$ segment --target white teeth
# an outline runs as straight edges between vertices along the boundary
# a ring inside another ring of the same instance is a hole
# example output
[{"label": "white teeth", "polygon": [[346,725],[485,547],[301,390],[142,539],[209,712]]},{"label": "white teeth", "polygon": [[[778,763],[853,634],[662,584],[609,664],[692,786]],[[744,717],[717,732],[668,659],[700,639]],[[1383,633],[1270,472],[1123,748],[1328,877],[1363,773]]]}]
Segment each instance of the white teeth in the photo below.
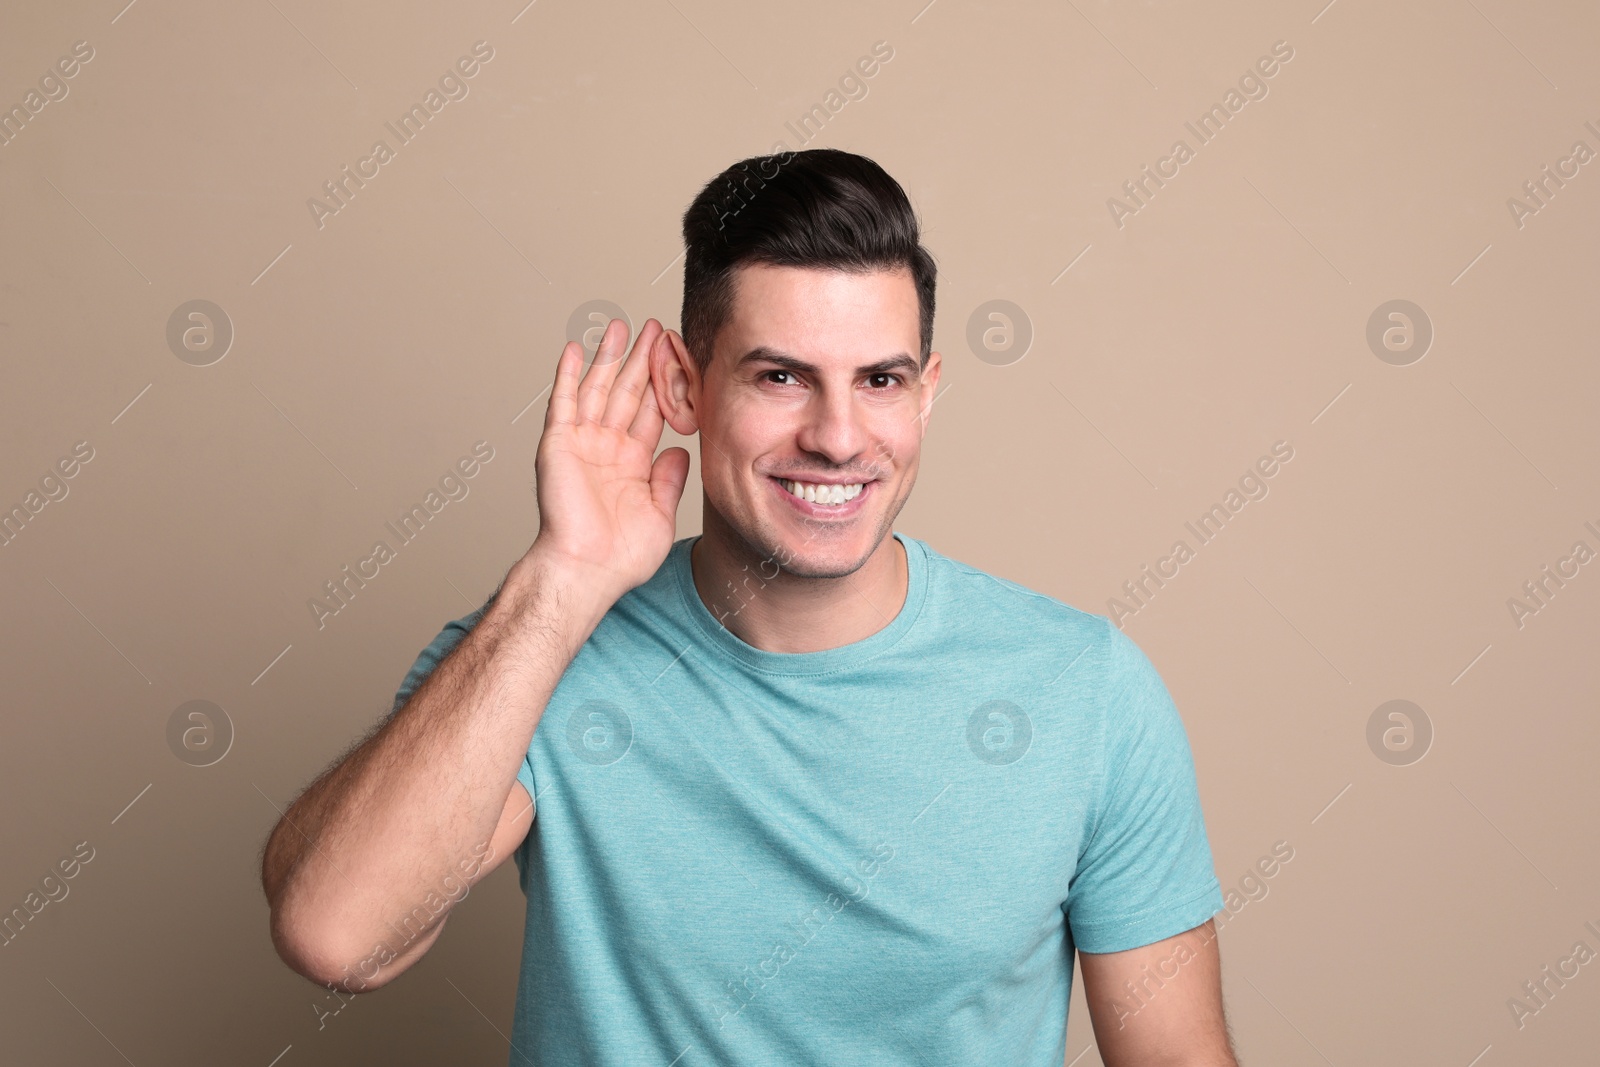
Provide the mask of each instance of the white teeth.
[{"label": "white teeth", "polygon": [[853,499],[860,494],[864,487],[863,483],[845,485],[804,483],[788,480],[781,480],[781,484],[793,495],[810,502],[828,505],[838,505]]}]

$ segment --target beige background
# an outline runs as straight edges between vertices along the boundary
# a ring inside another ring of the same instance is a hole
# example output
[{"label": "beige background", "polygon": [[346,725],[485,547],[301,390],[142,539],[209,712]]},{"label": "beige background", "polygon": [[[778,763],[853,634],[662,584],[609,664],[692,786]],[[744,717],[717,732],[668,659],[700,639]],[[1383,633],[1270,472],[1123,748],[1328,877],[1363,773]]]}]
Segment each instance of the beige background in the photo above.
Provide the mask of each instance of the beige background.
[{"label": "beige background", "polygon": [[[1,152],[0,508],[17,506],[80,440],[94,456],[0,553],[5,910],[17,906],[79,841],[95,856],[0,953],[5,1061],[21,1064],[505,1063],[524,905],[509,863],[476,889],[427,958],[393,985],[317,1021],[323,992],[279,964],[269,943],[256,857],[280,807],[382,714],[414,656],[443,625],[479,604],[537,531],[531,471],[547,386],[572,312],[596,298],[678,325],[682,210],[703,182],[735,159],[767,151],[880,40],[894,55],[810,142],[869,154],[907,187],[941,267],[936,342],[947,364],[918,487],[897,525],[947,554],[1097,613],[1280,440],[1295,458],[1126,625],[1165,676],[1190,731],[1219,879],[1230,888],[1280,839],[1296,854],[1221,935],[1228,1010],[1244,1064],[1573,1065],[1599,1056],[1600,963],[1591,963],[1519,1030],[1506,1002],[1600,923],[1595,835],[1600,564],[1589,563],[1519,629],[1506,602],[1600,526],[1595,295],[1600,163],[1587,165],[1519,228],[1506,201],[1600,126],[1594,6],[1479,0],[1218,5],[825,3],[766,9],[720,2],[383,4],[12,3],[0,41],[0,104],[10,108],[80,39],[95,55]],[[496,458],[320,630],[307,604],[480,439]],[[495,54],[426,128],[319,230],[305,202],[373,143],[479,39]],[[1106,201],[1159,156],[1277,40],[1295,52],[1253,100],[1120,229]],[[236,733],[220,762],[191,767],[168,748],[168,718],[190,699],[218,704]],[[168,349],[168,317],[195,298],[221,306],[235,334],[224,359],[194,367]],[[1392,366],[1367,346],[1368,317],[1394,298],[1419,304],[1436,334],[1420,361]],[[1367,745],[1368,718],[1394,698],[1416,702],[1435,732],[1424,760],[1391,766]],[[1020,306],[1034,336],[1021,360],[983,362],[967,344],[968,317],[993,298]],[[1066,1058],[1098,1063],[1079,990]],[[691,473],[679,533],[699,530],[698,477]]]}]

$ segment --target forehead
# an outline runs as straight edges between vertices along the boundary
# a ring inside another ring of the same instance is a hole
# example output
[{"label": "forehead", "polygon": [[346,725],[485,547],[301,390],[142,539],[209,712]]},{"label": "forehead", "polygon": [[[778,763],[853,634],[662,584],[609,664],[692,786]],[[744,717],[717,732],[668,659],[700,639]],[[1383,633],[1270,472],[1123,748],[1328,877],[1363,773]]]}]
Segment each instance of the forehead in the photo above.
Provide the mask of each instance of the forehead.
[{"label": "forehead", "polygon": [[886,344],[915,352],[920,348],[920,316],[914,282],[909,269],[879,270],[862,273],[750,263],[735,269],[733,308],[720,338],[736,356],[759,344],[772,345],[804,358],[881,356]]}]

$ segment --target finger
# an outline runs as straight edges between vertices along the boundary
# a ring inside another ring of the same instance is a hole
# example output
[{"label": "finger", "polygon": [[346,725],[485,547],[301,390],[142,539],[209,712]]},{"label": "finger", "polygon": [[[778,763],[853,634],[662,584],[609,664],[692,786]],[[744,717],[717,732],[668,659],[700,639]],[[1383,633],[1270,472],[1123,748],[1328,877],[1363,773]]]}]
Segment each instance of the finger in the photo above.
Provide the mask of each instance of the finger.
[{"label": "finger", "polygon": [[643,325],[627,361],[612,385],[601,424],[606,426],[620,428],[630,425],[637,412],[642,394],[650,383],[650,355],[662,331],[660,323],[652,317]]},{"label": "finger", "polygon": [[690,456],[686,449],[674,446],[663,451],[653,462],[650,483],[652,500],[663,513],[674,520],[686,483],[690,465]]},{"label": "finger", "polygon": [[594,357],[578,388],[577,416],[580,421],[597,420],[605,409],[607,397],[618,368],[629,330],[626,321],[612,318],[608,323]]},{"label": "finger", "polygon": [[638,410],[628,430],[630,436],[644,443],[653,450],[660,439],[665,421],[658,404],[654,387],[646,389],[639,405]]},{"label": "finger", "polygon": [[576,419],[578,372],[582,365],[582,347],[576,342],[567,342],[558,358],[556,375],[546,413],[545,423],[546,429],[553,423],[572,423]]}]

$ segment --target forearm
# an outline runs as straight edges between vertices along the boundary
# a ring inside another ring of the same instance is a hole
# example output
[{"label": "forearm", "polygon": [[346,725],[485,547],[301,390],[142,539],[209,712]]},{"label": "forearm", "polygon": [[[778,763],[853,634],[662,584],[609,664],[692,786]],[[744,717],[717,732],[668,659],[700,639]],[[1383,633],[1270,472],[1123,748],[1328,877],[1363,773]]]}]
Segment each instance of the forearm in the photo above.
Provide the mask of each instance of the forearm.
[{"label": "forearm", "polygon": [[305,970],[325,971],[358,958],[380,940],[395,940],[393,923],[460,875],[460,864],[480,855],[498,823],[517,772],[551,692],[606,608],[563,573],[523,561],[513,568],[494,601],[478,623],[397,713],[292,804],[268,841],[262,874],[280,950],[300,957]]}]

